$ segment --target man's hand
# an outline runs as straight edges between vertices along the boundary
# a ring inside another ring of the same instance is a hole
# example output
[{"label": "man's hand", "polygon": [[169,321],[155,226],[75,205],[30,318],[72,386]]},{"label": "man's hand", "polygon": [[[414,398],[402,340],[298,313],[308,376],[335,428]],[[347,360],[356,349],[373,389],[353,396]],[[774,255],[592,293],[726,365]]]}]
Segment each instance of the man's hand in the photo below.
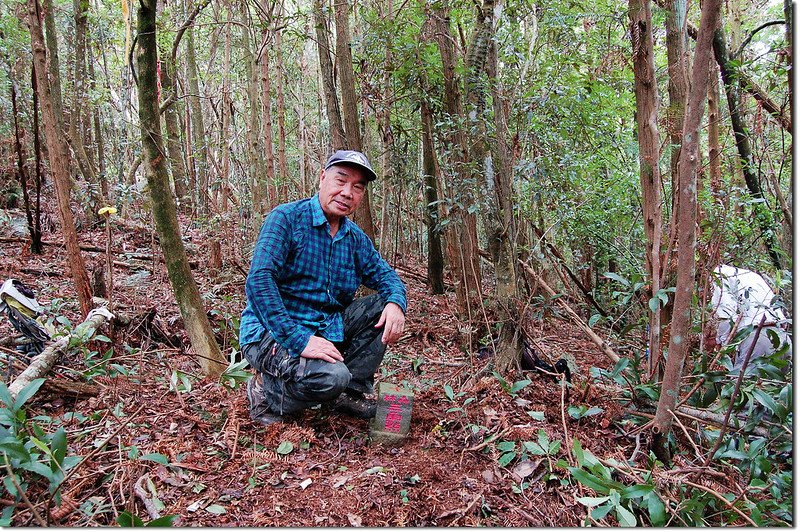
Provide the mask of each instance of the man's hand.
[{"label": "man's hand", "polygon": [[344,360],[342,355],[330,341],[324,338],[312,335],[306,347],[300,355],[302,357],[312,359],[321,359],[331,363]]},{"label": "man's hand", "polygon": [[401,307],[394,302],[387,303],[375,328],[384,327],[384,331],[381,339],[383,344],[393,344],[398,340],[404,331],[405,317]]}]

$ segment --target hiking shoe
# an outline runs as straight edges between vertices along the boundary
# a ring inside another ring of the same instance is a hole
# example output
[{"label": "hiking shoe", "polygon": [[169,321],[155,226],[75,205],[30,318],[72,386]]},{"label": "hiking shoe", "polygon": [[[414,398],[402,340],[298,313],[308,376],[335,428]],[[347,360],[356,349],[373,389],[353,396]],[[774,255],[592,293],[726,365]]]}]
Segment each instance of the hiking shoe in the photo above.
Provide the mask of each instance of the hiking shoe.
[{"label": "hiking shoe", "polygon": [[335,401],[333,406],[335,410],[362,419],[372,419],[376,414],[377,404],[375,400],[371,400],[356,392],[348,391],[344,391]]},{"label": "hiking shoe", "polygon": [[261,374],[256,374],[248,381],[246,390],[249,403],[249,410],[251,419],[265,426],[278,422],[284,421],[283,416],[271,412],[265,402],[263,390],[261,383]]}]

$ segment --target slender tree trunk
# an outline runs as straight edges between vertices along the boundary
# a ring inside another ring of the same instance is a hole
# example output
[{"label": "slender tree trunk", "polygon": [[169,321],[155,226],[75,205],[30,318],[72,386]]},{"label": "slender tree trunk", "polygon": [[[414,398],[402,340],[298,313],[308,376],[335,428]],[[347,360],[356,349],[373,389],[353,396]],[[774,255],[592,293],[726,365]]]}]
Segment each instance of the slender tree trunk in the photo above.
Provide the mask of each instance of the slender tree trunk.
[{"label": "slender tree trunk", "polygon": [[[713,40],[714,54],[720,70],[726,94],[731,122],[744,179],[751,196],[756,200],[764,199],[763,193],[760,182],[753,165],[751,145],[744,119],[740,111],[741,92],[733,67],[729,62],[725,37],[723,29],[719,28],[715,31]],[[754,214],[770,258],[774,267],[778,269],[782,269],[782,262],[780,256],[780,249],[776,236],[776,224],[771,212],[763,202],[756,202],[754,206]]]},{"label": "slender tree trunk", "polygon": [[787,69],[788,79],[788,92],[787,96],[789,104],[789,115],[792,121],[794,121],[793,104],[794,65],[793,60],[793,0],[784,0],[784,19],[786,22],[787,62],[791,67]]},{"label": "slender tree trunk", "polygon": [[[429,9],[429,16],[431,27],[441,55],[444,81],[444,108],[446,115],[454,124],[448,128],[446,141],[450,147],[451,153],[447,166],[447,176],[442,176],[446,185],[445,193],[448,198],[466,202],[475,192],[467,190],[461,177],[467,170],[467,144],[461,124],[463,120],[462,90],[457,68],[454,40],[449,24],[449,17],[443,6]],[[481,295],[480,265],[477,250],[476,216],[451,204],[449,215],[451,224],[447,233],[447,254],[456,282],[456,291],[458,310],[461,315],[471,322],[473,316],[473,300]]]},{"label": "slender tree trunk", "polygon": [[179,207],[184,210],[187,206],[188,187],[186,171],[183,160],[180,137],[179,118],[181,114],[180,109],[180,103],[177,98],[177,77],[176,66],[171,55],[166,50],[162,50],[163,65],[160,70],[161,78],[162,97],[165,102],[171,102],[164,111],[164,119],[167,136],[167,148],[175,195],[179,203]]},{"label": "slender tree trunk", "polygon": [[199,213],[203,216],[209,216],[209,191],[207,153],[207,145],[205,135],[205,128],[200,97],[200,93],[194,37],[194,29],[190,28],[186,34],[186,56],[189,92],[189,103],[191,122],[192,156],[189,158],[194,168],[197,184],[197,199],[191,204],[199,206]]},{"label": "slender tree trunk", "polygon": [[45,35],[47,47],[47,66],[50,79],[54,81],[50,85],[50,90],[52,97],[52,103],[55,115],[62,117],[63,124],[63,99],[60,81],[61,79],[58,46],[57,32],[55,22],[53,0],[43,0],[41,5],[44,16],[45,29],[46,29]]},{"label": "slender tree trunk", "polygon": [[138,10],[138,34],[136,59],[139,87],[139,112],[141,133],[147,178],[152,202],[155,222],[173,290],[181,312],[186,330],[203,372],[207,375],[216,376],[225,368],[225,360],[216,342],[201,300],[200,294],[191,272],[181,237],[176,208],[170,189],[160,122],[157,88],[157,56],[155,16],[156,12],[156,0],[140,0]]},{"label": "slender tree trunk", "polygon": [[[266,169],[265,184],[268,195],[268,201],[260,207],[262,216],[269,212],[278,202],[276,185],[273,139],[272,118],[271,76],[269,70],[269,46],[264,46],[259,60],[261,77],[261,109],[262,113],[261,126],[261,135],[264,148],[263,155]],[[267,28],[262,28],[262,42],[268,42],[270,34]]]},{"label": "slender tree trunk", "polygon": [[14,132],[14,150],[17,161],[17,169],[16,173],[21,189],[28,228],[31,239],[31,252],[38,255],[42,254],[41,234],[37,232],[34,222],[34,213],[38,219],[39,213],[38,211],[33,212],[31,201],[28,189],[28,170],[23,149],[22,138],[18,121],[17,94],[17,82],[11,77],[13,73],[9,72],[12,109]]},{"label": "slender tree trunk", "polygon": [[427,102],[427,91],[423,90],[420,103],[422,131],[423,163],[422,167],[424,176],[425,188],[427,239],[427,261],[428,277],[431,294],[443,294],[445,290],[443,277],[444,263],[439,224],[439,210],[437,188],[435,152],[433,137],[433,122],[432,113]]},{"label": "slender tree trunk", "polygon": [[[343,115],[347,148],[363,152],[363,148],[359,120],[359,109],[355,83],[355,74],[353,68],[349,22],[349,4],[347,0],[334,0],[336,31],[336,48],[337,70],[342,95]],[[357,224],[374,243],[375,240],[375,229],[370,199],[369,190],[366,190],[362,201],[353,215],[353,219]]]},{"label": "slender tree trunk", "polygon": [[282,30],[278,29],[274,31],[275,58],[276,62],[275,70],[276,72],[276,96],[278,131],[278,148],[277,152],[278,160],[278,177],[282,186],[281,201],[287,201],[287,195],[285,191],[288,185],[289,175],[286,151],[286,110],[284,90],[285,83],[283,57],[282,50]]},{"label": "slender tree trunk", "polygon": [[31,251],[38,254],[42,254],[41,233],[41,189],[43,181],[41,154],[41,146],[39,122],[39,104],[37,76],[35,70],[35,61],[31,65],[32,108],[31,110],[33,126],[35,161],[35,173],[36,200],[33,233],[36,237],[33,242]]},{"label": "slender tree trunk", "polygon": [[248,148],[247,152],[250,165],[250,183],[252,203],[253,207],[250,212],[250,231],[253,241],[257,236],[261,226],[262,218],[261,214],[265,208],[264,203],[264,197],[263,178],[266,174],[266,169],[261,140],[259,114],[259,82],[258,63],[253,50],[249,6],[248,2],[242,2],[242,45],[243,59],[246,68],[247,82],[248,113],[248,125],[246,135]]},{"label": "slender tree trunk", "polygon": [[323,12],[323,0],[313,0],[313,12],[321,76],[325,99],[332,146],[334,150],[345,149],[347,143],[334,78],[334,68],[331,56],[329,41],[328,19]]},{"label": "slender tree trunk", "polygon": [[710,70],[710,76],[708,92],[709,117],[708,136],[709,177],[710,189],[712,196],[716,198],[719,197],[722,187],[722,178],[720,130],[720,123],[721,119],[719,107],[719,72],[716,64],[713,63],[709,66]]},{"label": "slender tree trunk", "polygon": [[[49,161],[55,187],[67,255],[67,266],[72,274],[82,314],[84,318],[93,307],[89,279],[79,245],[78,236],[70,208],[71,156],[64,137],[63,117],[59,113],[51,87],[59,84],[59,77],[53,77],[51,85],[47,68],[48,56],[45,46],[40,20],[41,16],[37,0],[28,0],[28,22],[30,31],[34,65],[37,79],[37,86],[45,130]],[[56,60],[50,56],[51,62]]]},{"label": "slender tree trunk", "polygon": [[670,343],[658,405],[653,424],[654,439],[653,446],[655,452],[664,463],[669,463],[669,454],[666,443],[673,419],[671,412],[675,409],[679,395],[684,363],[690,345],[692,299],[695,287],[696,210],[697,204],[697,170],[699,163],[699,136],[708,84],[710,62],[713,57],[712,42],[720,14],[721,0],[704,0],[701,12],[701,19],[692,73],[691,91],[688,98],[679,165],[681,189],[681,209],[678,213],[678,260],[682,267],[678,269],[678,276]]},{"label": "slender tree trunk", "polygon": [[493,165],[492,198],[490,204],[489,250],[494,264],[496,283],[494,303],[501,323],[501,328],[495,348],[496,357],[495,362],[497,370],[502,373],[516,366],[521,359],[522,347],[522,337],[520,331],[520,315],[517,307],[518,291],[518,279],[517,256],[515,247],[517,228],[514,211],[513,170],[514,166],[513,155],[510,148],[512,143],[507,120],[506,99],[502,94],[498,76],[498,55],[496,43],[491,40],[487,67],[490,81],[495,128],[495,138],[492,143],[492,159]]},{"label": "slender tree trunk", "polygon": [[[98,179],[104,203],[108,203],[111,201],[105,160],[106,156],[105,149],[105,142],[102,129],[101,110],[100,106],[94,105],[92,110],[93,124],[96,140],[96,148],[98,168]],[[87,55],[90,86],[92,92],[96,91],[96,80],[94,64],[94,58],[91,53]]]},{"label": "slender tree trunk", "polygon": [[[633,47],[633,58],[637,112],[637,134],[639,146],[640,177],[646,240],[646,264],[651,283],[650,298],[654,297],[660,289],[661,275],[661,256],[660,252],[662,231],[661,178],[658,164],[659,160],[658,97],[653,48],[653,30],[649,0],[630,0],[629,5],[630,28]],[[650,321],[648,373],[652,377],[655,373],[661,357],[661,322],[659,308],[654,312],[650,309]]]}]

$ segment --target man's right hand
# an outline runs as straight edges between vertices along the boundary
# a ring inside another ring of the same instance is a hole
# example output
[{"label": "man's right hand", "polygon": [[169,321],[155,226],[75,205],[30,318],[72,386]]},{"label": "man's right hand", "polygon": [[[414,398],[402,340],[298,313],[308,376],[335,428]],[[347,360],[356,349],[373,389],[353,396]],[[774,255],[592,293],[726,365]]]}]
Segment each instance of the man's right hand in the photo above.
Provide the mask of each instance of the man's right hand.
[{"label": "man's right hand", "polygon": [[300,356],[311,359],[321,359],[333,364],[338,361],[343,362],[343,357],[334,345],[327,339],[312,335],[307,345]]}]

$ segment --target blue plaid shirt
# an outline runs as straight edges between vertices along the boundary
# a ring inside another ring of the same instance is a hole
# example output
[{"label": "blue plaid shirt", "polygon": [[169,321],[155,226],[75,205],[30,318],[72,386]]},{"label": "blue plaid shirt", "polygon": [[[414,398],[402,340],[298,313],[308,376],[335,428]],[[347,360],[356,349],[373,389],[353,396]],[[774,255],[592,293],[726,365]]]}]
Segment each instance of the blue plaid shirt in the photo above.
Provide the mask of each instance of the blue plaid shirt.
[{"label": "blue plaid shirt", "polygon": [[299,356],[314,333],[336,343],[344,339],[342,312],[353,300],[357,288],[362,284],[379,292],[386,302],[395,302],[406,312],[406,289],[398,275],[380,255],[364,232],[353,222],[344,217],[335,237],[330,237],[330,227],[316,194],[314,197],[278,206],[266,217],[258,238],[246,283],[247,304],[240,323],[240,346],[260,340],[266,332],[294,356]]}]

